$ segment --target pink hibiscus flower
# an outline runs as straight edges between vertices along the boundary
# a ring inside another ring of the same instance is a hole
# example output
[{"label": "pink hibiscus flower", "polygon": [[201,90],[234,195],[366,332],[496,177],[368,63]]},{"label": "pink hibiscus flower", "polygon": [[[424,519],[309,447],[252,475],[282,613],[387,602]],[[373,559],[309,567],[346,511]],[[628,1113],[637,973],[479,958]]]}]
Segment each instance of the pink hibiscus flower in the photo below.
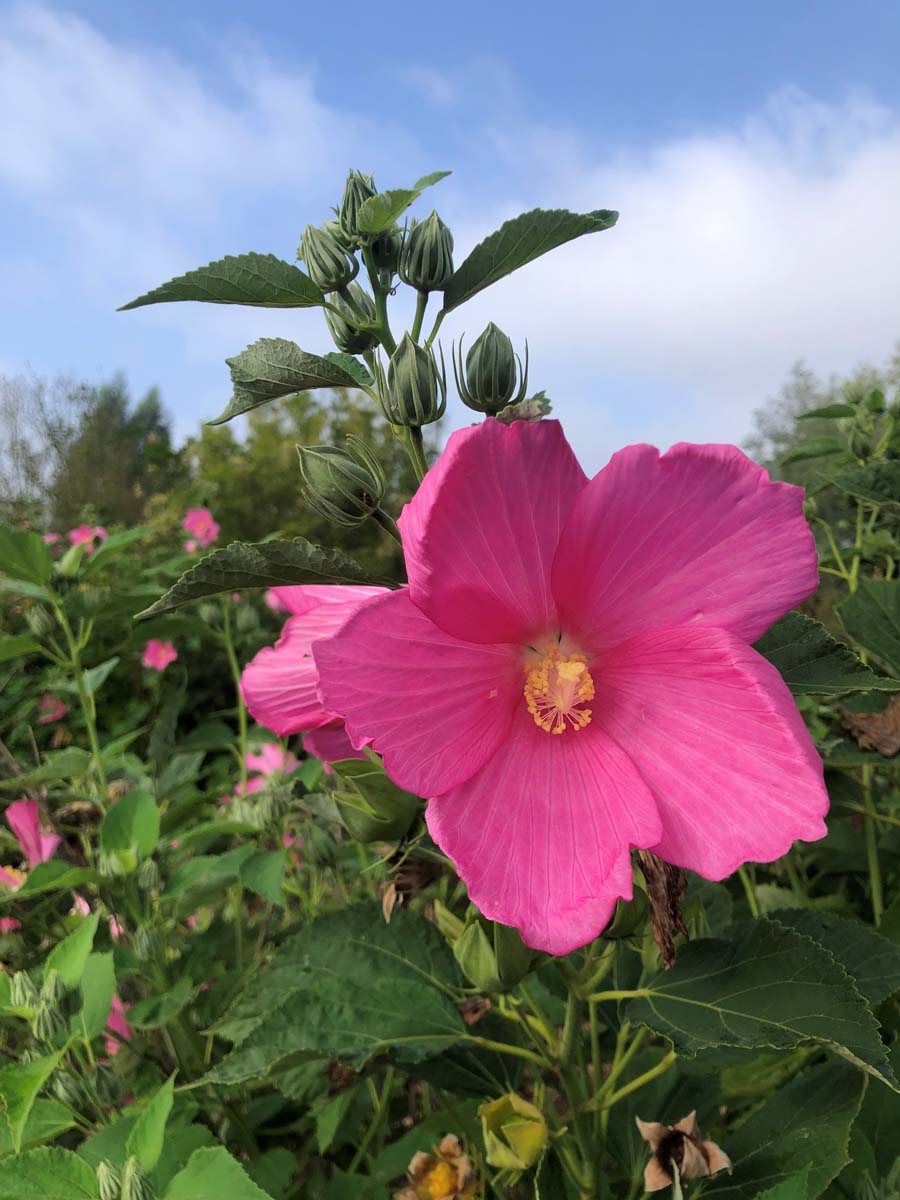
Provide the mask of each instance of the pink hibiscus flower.
[{"label": "pink hibiscus flower", "polygon": [[5,814],[7,822],[18,840],[30,868],[47,861],[53,856],[61,841],[58,835],[44,833],[41,826],[38,801],[22,799],[9,805]]},{"label": "pink hibiscus flower", "polygon": [[120,1048],[120,1040],[130,1040],[132,1036],[132,1030],[126,1019],[125,1014],[130,1005],[125,1003],[119,998],[118,994],[113,994],[112,1007],[106,1025],[109,1035],[105,1037],[106,1052],[111,1058],[117,1054]]},{"label": "pink hibiscus flower", "polygon": [[[213,517],[208,508],[189,508],[182,522],[182,528],[191,536],[194,541],[193,549],[205,549],[213,543],[219,535],[220,527]],[[186,550],[191,542],[185,546]]]},{"label": "pink hibiscus flower", "polygon": [[353,748],[339,719],[322,705],[317,693],[318,675],[311,653],[312,642],[335,632],[348,617],[368,601],[385,594],[384,588],[357,586],[312,585],[271,589],[292,615],[284,625],[281,637],[275,646],[262,649],[242,672],[241,690],[246,704],[254,719],[280,736],[303,731],[316,731],[316,737],[304,739],[307,750],[317,756],[323,750],[333,755],[331,761],[346,757],[361,757],[361,751]]},{"label": "pink hibiscus flower", "polygon": [[70,710],[69,706],[59,699],[53,697],[48,693],[44,693],[41,698],[38,711],[40,724],[50,724],[62,719]]},{"label": "pink hibiscus flower", "polygon": [[95,540],[101,542],[108,538],[108,532],[103,526],[90,526],[85,523],[68,532],[68,537],[72,546],[84,544],[88,555],[92,554],[95,548],[94,544]]},{"label": "pink hibiscus flower", "polygon": [[56,532],[47,532],[42,535],[42,541],[49,545],[56,545],[61,539],[62,535]]},{"label": "pink hibiscus flower", "polygon": [[285,612],[289,611],[287,606],[278,594],[279,589],[268,589],[265,593],[265,603],[273,612]]},{"label": "pink hibiscus flower", "polygon": [[166,667],[178,658],[178,654],[171,642],[165,642],[158,639],[150,639],[146,644],[141,661],[144,667],[160,672],[164,671]]},{"label": "pink hibiscus flower", "polygon": [[400,520],[410,586],[371,600],[314,649],[324,707],[341,716],[355,745],[369,740],[397,785],[428,798],[427,823],[433,838],[455,864],[484,915],[520,929],[527,944],[560,955],[591,941],[606,925],[617,899],[632,896],[631,847],[641,848],[710,879],[722,879],[748,860],[766,862],[783,855],[795,840],[824,837],[827,801],[821,761],[785,684],[775,668],[749,647],[775,620],[813,591],[817,581],[815,545],[802,514],[802,490],[776,482],[735,447],[678,445],[662,456],[652,446],[629,446],[588,481],[556,422],[487,422],[454,434]]},{"label": "pink hibiscus flower", "polygon": [[249,752],[246,757],[246,766],[249,771],[258,772],[265,777],[277,772],[289,774],[296,770],[300,764],[298,759],[292,753],[275,743],[264,743],[259,749],[259,753]]},{"label": "pink hibiscus flower", "polygon": [[17,931],[21,928],[21,922],[17,919],[13,917],[4,917],[0,919],[0,935],[6,935],[9,933]]}]

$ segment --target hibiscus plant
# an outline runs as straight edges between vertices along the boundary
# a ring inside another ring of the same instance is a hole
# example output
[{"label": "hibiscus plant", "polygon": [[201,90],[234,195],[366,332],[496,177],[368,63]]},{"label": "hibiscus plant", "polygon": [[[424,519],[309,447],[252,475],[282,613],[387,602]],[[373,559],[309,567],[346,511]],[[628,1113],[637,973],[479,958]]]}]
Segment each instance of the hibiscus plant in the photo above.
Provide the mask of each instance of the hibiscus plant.
[{"label": "hibiscus plant", "polygon": [[[900,580],[895,579],[900,492],[899,404],[871,391],[812,413],[835,433],[808,453],[822,469],[806,494],[727,445],[627,446],[589,479],[543,391],[531,391],[529,355],[492,322],[469,344],[440,345],[444,317],[500,279],[563,243],[616,226],[616,212],[531,211],[504,223],[456,265],[452,234],[436,212],[417,220],[407,212],[447,171],[380,193],[371,177],[351,170],[333,218],[303,231],[296,266],[266,253],[229,256],[157,287],[124,308],[178,301],[320,309],[335,349],[318,355],[280,337],[263,337],[229,360],[234,395],[214,424],[310,388],[350,388],[379,412],[407,453],[419,485],[401,511],[390,511],[382,462],[365,442],[298,447],[297,485],[316,514],[347,530],[372,522],[403,548],[403,578],[373,578],[350,554],[294,537],[216,546],[221,530],[207,507],[189,508],[178,548],[160,531],[81,526],[68,537],[0,529],[0,572],[16,612],[0,643],[16,702],[0,780],[9,835],[0,840],[0,1031],[0,1200],[187,1200],[200,1195],[247,1200],[492,1197],[597,1200],[665,1189],[739,1200],[888,1195],[900,1147],[900,851],[893,756],[900,747]],[[435,455],[429,436],[457,397],[471,412]],[[118,704],[101,704],[118,679]]]}]

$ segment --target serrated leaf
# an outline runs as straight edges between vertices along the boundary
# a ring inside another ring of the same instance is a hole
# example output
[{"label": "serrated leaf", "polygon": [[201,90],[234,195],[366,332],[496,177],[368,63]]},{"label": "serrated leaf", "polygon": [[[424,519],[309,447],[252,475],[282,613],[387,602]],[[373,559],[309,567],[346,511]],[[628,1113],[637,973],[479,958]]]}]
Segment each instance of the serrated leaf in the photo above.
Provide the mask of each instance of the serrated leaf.
[{"label": "serrated leaf", "polygon": [[836,419],[854,416],[856,411],[852,406],[840,403],[832,403],[799,414],[797,420],[822,419]]},{"label": "serrated leaf", "polygon": [[889,1065],[878,1024],[850,976],[826,949],[802,934],[765,919],[754,921],[746,933],[726,941],[711,939],[692,942],[680,949],[675,967],[654,977],[641,989],[644,995],[627,1003],[626,1017],[670,1038],[677,1050],[690,1056],[705,1047],[727,1046],[789,1049],[808,1039],[821,1042],[891,1087],[900,1088]]},{"label": "serrated leaf", "polygon": [[157,303],[187,301],[283,308],[300,308],[321,305],[325,299],[322,292],[304,272],[274,255],[251,252],[242,255],[228,256],[175,278],[121,307],[119,312]]},{"label": "serrated leaf", "polygon": [[375,381],[365,365],[349,353],[333,351],[328,353],[323,356],[325,360],[335,365],[353,378],[361,388],[371,388],[375,386]]},{"label": "serrated leaf", "polygon": [[96,1200],[99,1194],[96,1175],[93,1169],[76,1154],[60,1148],[42,1147],[4,1160],[0,1169],[0,1200]]},{"label": "serrated leaf", "polygon": [[546,253],[580,236],[612,228],[618,220],[618,212],[603,209],[583,214],[578,214],[563,210],[548,210],[534,209],[508,221],[478,244],[453,274],[444,293],[443,310],[449,312],[495,282]]},{"label": "serrated leaf", "polygon": [[818,694],[841,694],[851,691],[900,690],[900,680],[877,675],[847,646],[834,640],[821,623],[801,613],[791,612],[778,621],[753,647],[778,669],[787,685],[795,695]]},{"label": "serrated leaf", "polygon": [[900,581],[862,579],[854,593],[835,609],[845,630],[856,643],[874,655],[894,671],[900,673]]},{"label": "serrated leaf", "polygon": [[14,580],[21,580],[33,585],[43,585],[50,579],[53,569],[53,562],[49,548],[39,535],[29,530],[12,529],[0,524],[0,572],[9,576]]},{"label": "serrated leaf", "polygon": [[136,848],[143,858],[151,855],[156,846],[160,831],[160,814],[158,806],[150,793],[137,790],[126,794],[107,811],[100,829],[100,845],[107,854],[126,853]]},{"label": "serrated leaf", "polygon": [[84,919],[76,929],[53,948],[46,961],[46,970],[56,969],[67,988],[73,989],[79,986],[91,952],[99,923],[99,915],[93,914]]},{"label": "serrated leaf", "polygon": [[239,872],[240,881],[244,886],[272,904],[284,907],[284,899],[282,891],[287,858],[285,849],[273,851],[257,851],[241,864]]},{"label": "serrated leaf", "polygon": [[128,1014],[129,1024],[138,1029],[148,1029],[157,1028],[169,1024],[185,1007],[193,995],[193,983],[187,976],[180,978],[172,988],[165,992],[145,998],[130,1007]]},{"label": "serrated leaf", "polygon": [[47,755],[41,765],[33,770],[10,779],[0,780],[0,789],[25,791],[36,786],[54,782],[58,780],[79,777],[87,773],[91,765],[91,755],[83,749],[72,746]]},{"label": "serrated leaf", "polygon": [[223,1146],[199,1149],[193,1153],[186,1166],[171,1181],[165,1193],[164,1200],[240,1200],[271,1200],[270,1196],[253,1182],[241,1166]]},{"label": "serrated leaf", "polygon": [[301,537],[288,540],[278,540],[255,544],[235,542],[208,555],[187,571],[165,595],[137,616],[143,618],[170,611],[211,595],[251,588],[265,588],[295,584],[372,583],[372,578],[360,565],[342,551],[318,546]]},{"label": "serrated leaf", "polygon": [[808,438],[779,460],[783,467],[797,462],[847,453],[844,443],[840,439],[829,437]]},{"label": "serrated leaf", "polygon": [[[21,1139],[22,1146],[28,1148],[40,1145],[51,1140],[74,1126],[75,1121],[70,1111],[58,1101],[50,1099],[36,1099],[26,1122]],[[14,1152],[11,1132],[3,1114],[0,1114],[0,1160]],[[2,1175],[5,1164],[0,1164],[0,1179]],[[2,1194],[2,1183],[0,1183],[0,1194]]]},{"label": "serrated leaf", "polygon": [[40,644],[26,634],[21,634],[8,637],[0,638],[0,664],[16,659],[40,650]]},{"label": "serrated leaf", "polygon": [[421,192],[449,175],[451,171],[437,171],[422,177],[410,189],[392,189],[369,198],[360,207],[357,219],[357,226],[361,234],[374,235],[392,226],[406,210],[420,196]]},{"label": "serrated leaf", "polygon": [[232,376],[233,395],[226,409],[208,424],[214,426],[224,423],[265,403],[316,388],[353,388],[359,385],[357,380],[338,364],[324,357],[306,352],[294,343],[284,338],[261,338],[236,356],[226,360]]},{"label": "serrated leaf", "polygon": [[191,890],[218,888],[239,879],[241,867],[244,861],[254,854],[254,846],[242,846],[225,854],[194,857],[176,869],[170,877],[162,894],[163,899],[169,901],[177,899]]},{"label": "serrated leaf", "polygon": [[808,1172],[808,1194],[811,1198],[819,1196],[847,1163],[850,1130],[860,1106],[864,1083],[862,1077],[845,1064],[833,1063],[811,1068],[774,1094],[767,1104],[727,1137],[723,1145],[735,1166],[731,1173],[721,1173],[705,1184],[702,1195],[720,1200],[755,1200],[795,1177]]},{"label": "serrated leaf", "polygon": [[466,1031],[447,987],[459,979],[450,950],[435,928],[416,913],[397,911],[387,926],[377,906],[356,906],[323,916],[281,946],[268,967],[251,979],[219,1028],[227,1036],[238,1036],[239,1046],[213,1070],[211,1079],[229,1083],[265,1075],[287,1058],[301,1054],[333,1056],[351,1065],[361,1065],[377,1054],[391,1052],[408,1065],[466,1038]]},{"label": "serrated leaf", "polygon": [[137,1157],[144,1169],[149,1172],[156,1166],[162,1151],[166,1127],[174,1101],[174,1081],[175,1077],[174,1072],[152,1097],[138,1117],[128,1137],[126,1148],[128,1154]]},{"label": "serrated leaf", "polygon": [[872,1006],[876,1006],[900,990],[900,947],[865,923],[827,912],[802,909],[773,912],[773,918],[812,938],[827,949],[844,967],[854,980],[859,990]]},{"label": "serrated leaf", "polygon": [[[64,1051],[59,1052],[28,1062],[14,1062],[0,1069],[0,1102],[9,1128],[14,1149],[18,1152],[21,1148],[25,1128],[37,1095],[57,1066]],[[0,1196],[2,1196],[2,1185],[0,1185]]]},{"label": "serrated leaf", "polygon": [[882,460],[866,464],[848,467],[834,477],[832,482],[844,492],[857,498],[879,504],[900,504],[900,460]]},{"label": "serrated leaf", "polygon": [[92,953],[88,958],[80,983],[82,1002],[81,1010],[72,1017],[72,1029],[89,1040],[100,1035],[105,1027],[111,1011],[116,982],[113,952]]}]

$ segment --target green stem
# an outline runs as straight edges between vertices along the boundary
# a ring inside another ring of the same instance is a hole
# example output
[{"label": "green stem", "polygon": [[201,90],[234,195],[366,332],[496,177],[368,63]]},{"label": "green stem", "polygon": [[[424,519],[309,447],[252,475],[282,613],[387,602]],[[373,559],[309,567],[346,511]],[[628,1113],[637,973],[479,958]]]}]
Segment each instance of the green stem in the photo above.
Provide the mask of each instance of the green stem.
[{"label": "green stem", "polygon": [[884,909],[882,879],[878,851],[876,826],[878,815],[872,794],[871,782],[872,778],[872,767],[867,765],[862,767],[862,777],[865,812],[864,823],[866,851],[870,883],[871,899],[874,923],[877,928],[880,924]]},{"label": "green stem", "polygon": [[747,867],[741,866],[738,871],[739,877],[745,893],[752,916],[757,919],[760,915],[760,911],[754,885],[746,868]]},{"label": "green stem", "polygon": [[677,1060],[676,1052],[672,1050],[652,1068],[638,1076],[606,1098],[601,1107],[608,1110],[620,1100],[654,1080],[669,1070]]},{"label": "green stem", "polygon": [[429,298],[429,293],[424,291],[419,291],[414,319],[411,331],[411,336],[414,342],[418,342],[421,332],[422,325]]},{"label": "green stem", "polygon": [[224,596],[220,600],[223,617],[224,639],[226,650],[236,694],[239,732],[240,776],[242,792],[245,792],[247,783],[247,734],[248,730],[247,713],[241,690],[241,672],[233,642],[230,604]]},{"label": "green stem", "polygon": [[401,539],[398,527],[392,517],[379,507],[372,511],[372,517],[381,528],[393,539],[399,543]]},{"label": "green stem", "polygon": [[411,455],[413,463],[420,483],[424,478],[428,470],[428,464],[424,448],[424,442],[421,428],[417,426],[409,427]]},{"label": "green stem", "polygon": [[470,1034],[465,1040],[485,1049],[507,1054],[522,1058],[543,1069],[548,1069],[550,1065],[544,1057],[526,1048],[510,1043],[500,1042]]},{"label": "green stem", "polygon": [[853,549],[853,556],[848,581],[848,588],[852,595],[858,586],[859,570],[862,557],[862,544],[864,521],[863,503],[857,502],[857,509],[855,543]]},{"label": "green stem", "polygon": [[611,990],[592,994],[587,999],[594,1003],[600,1003],[608,1001],[615,1001],[648,997],[651,994],[649,989],[643,988],[628,990]]},{"label": "green stem", "polygon": [[430,349],[435,339],[440,328],[445,315],[445,310],[442,308],[437,314],[433,327],[425,343],[425,348]]},{"label": "green stem", "polygon": [[101,809],[105,811],[108,799],[108,784],[100,749],[96,723],[96,709],[92,695],[87,690],[84,683],[84,674],[80,654],[80,647],[75,637],[66,613],[60,604],[54,601],[53,606],[56,619],[65,636],[70,659],[69,664],[74,673],[78,694],[97,775]]},{"label": "green stem", "polygon": [[390,1065],[386,1070],[381,1094],[371,1122],[364,1135],[348,1168],[349,1174],[353,1174],[364,1160],[367,1153],[375,1138],[382,1127],[388,1113],[395,1073],[395,1069]]},{"label": "green stem", "polygon": [[396,342],[391,331],[387,309],[387,300],[388,292],[380,283],[377,270],[372,262],[368,249],[363,249],[363,256],[372,288],[376,314],[376,328],[380,341],[390,357],[396,351]]}]

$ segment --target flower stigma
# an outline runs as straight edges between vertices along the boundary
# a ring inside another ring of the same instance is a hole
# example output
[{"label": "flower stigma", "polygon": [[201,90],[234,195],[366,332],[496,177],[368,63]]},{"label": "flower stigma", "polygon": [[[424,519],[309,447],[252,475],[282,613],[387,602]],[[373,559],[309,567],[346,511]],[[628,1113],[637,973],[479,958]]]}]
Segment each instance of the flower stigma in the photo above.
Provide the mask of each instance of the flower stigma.
[{"label": "flower stigma", "polygon": [[539,652],[542,656],[538,661],[527,663],[524,691],[527,707],[537,725],[547,733],[562,734],[568,730],[577,731],[586,727],[592,720],[592,709],[586,706],[595,696],[594,682],[588,669],[586,655],[579,653],[562,654],[557,644],[547,643]]}]

